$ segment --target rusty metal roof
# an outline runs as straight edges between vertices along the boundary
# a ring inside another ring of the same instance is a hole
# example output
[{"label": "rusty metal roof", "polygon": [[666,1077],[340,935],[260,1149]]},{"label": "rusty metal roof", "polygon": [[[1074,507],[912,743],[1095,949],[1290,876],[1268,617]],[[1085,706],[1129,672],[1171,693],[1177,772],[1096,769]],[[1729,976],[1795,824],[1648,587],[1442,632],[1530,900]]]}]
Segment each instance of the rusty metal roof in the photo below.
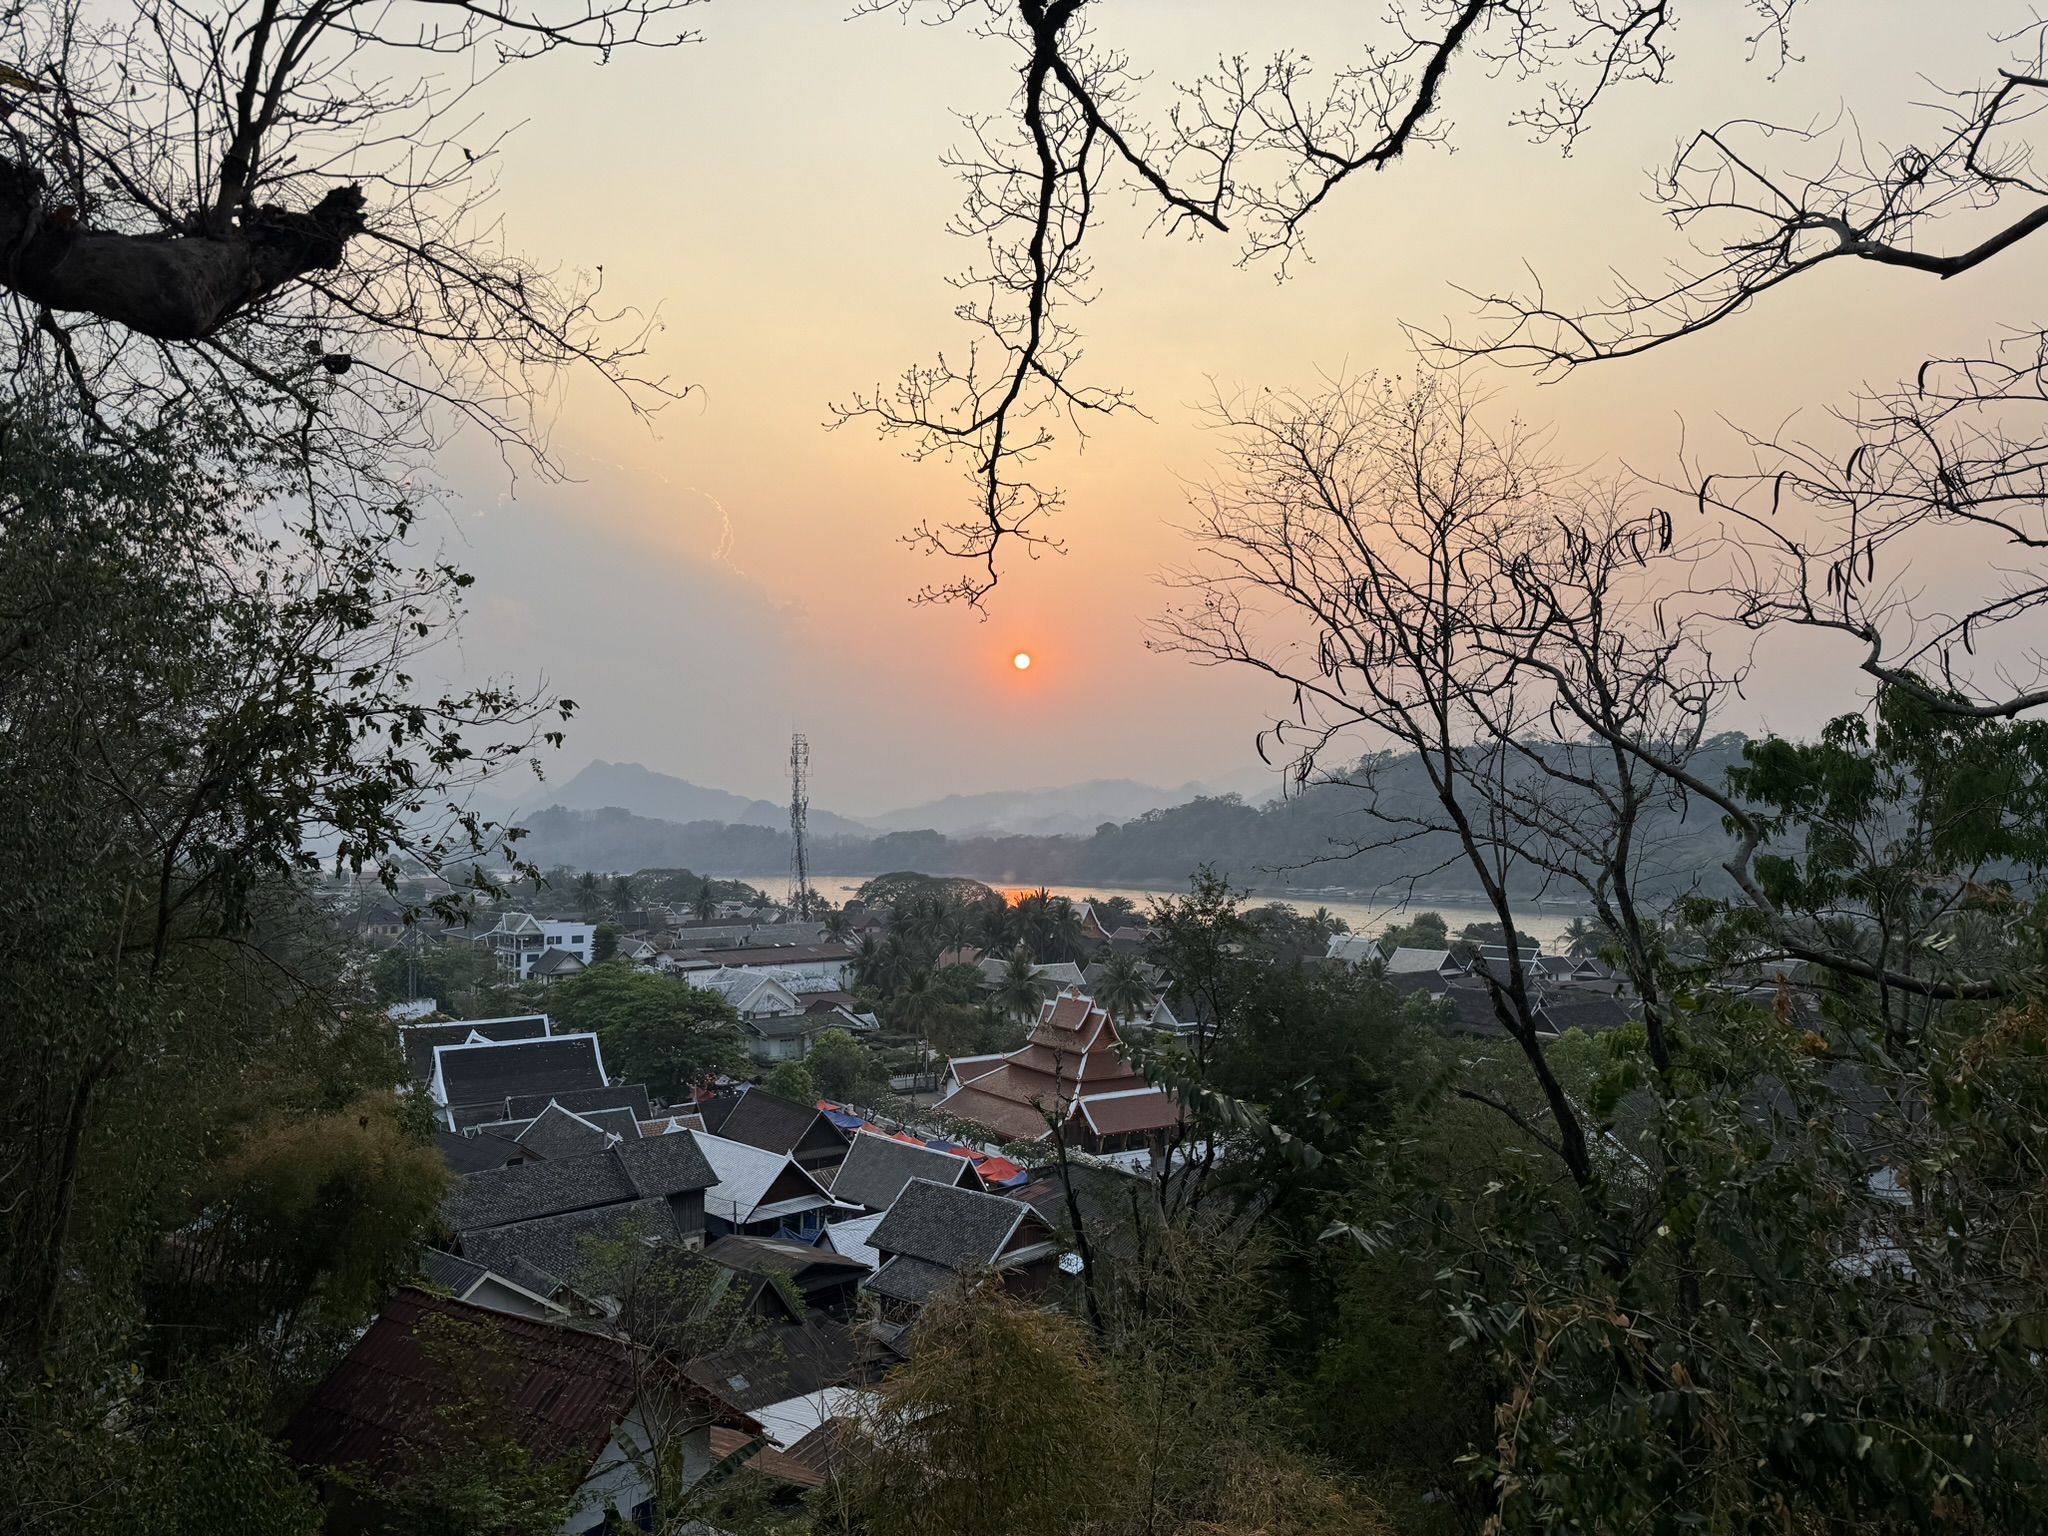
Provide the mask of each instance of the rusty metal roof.
[{"label": "rusty metal roof", "polygon": [[399,1290],[385,1310],[293,1418],[285,1432],[293,1454],[304,1465],[337,1467],[360,1464],[379,1472],[391,1470],[402,1444],[432,1446],[446,1407],[472,1393],[493,1401],[496,1427],[540,1460],[576,1457],[581,1468],[593,1463],[634,1401],[637,1381],[627,1345],[606,1336],[497,1313],[407,1287]]}]

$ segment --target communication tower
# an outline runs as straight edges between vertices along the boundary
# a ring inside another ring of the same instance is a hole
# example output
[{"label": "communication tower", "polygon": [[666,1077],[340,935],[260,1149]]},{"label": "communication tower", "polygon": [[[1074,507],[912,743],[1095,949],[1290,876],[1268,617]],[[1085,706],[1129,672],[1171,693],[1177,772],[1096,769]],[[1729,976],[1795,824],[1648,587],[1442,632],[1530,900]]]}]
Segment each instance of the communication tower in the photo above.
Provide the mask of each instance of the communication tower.
[{"label": "communication tower", "polygon": [[790,820],[791,850],[791,871],[789,904],[798,920],[808,920],[812,915],[815,897],[809,885],[807,864],[808,746],[805,735],[793,733],[790,757],[791,787]]}]

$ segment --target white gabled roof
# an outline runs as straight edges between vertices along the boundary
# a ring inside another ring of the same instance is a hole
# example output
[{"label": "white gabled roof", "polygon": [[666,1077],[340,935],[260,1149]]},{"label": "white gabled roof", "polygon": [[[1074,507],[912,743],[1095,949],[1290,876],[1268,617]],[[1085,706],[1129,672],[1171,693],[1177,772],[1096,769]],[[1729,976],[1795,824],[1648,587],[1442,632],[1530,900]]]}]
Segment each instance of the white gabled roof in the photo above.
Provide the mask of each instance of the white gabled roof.
[{"label": "white gabled roof", "polygon": [[[699,1130],[688,1130],[719,1180],[705,1192],[705,1211],[737,1226],[833,1205],[831,1195],[788,1154],[771,1152]],[[795,1170],[813,1193],[779,1200],[770,1205],[763,1203],[771,1186],[788,1170]]]},{"label": "white gabled roof", "polygon": [[1442,971],[1456,966],[1449,950],[1437,950],[1402,946],[1397,948],[1387,957],[1386,968],[1388,974],[1418,974]]},{"label": "white gabled roof", "polygon": [[828,1225],[825,1232],[825,1246],[842,1257],[859,1260],[873,1269],[879,1269],[883,1261],[880,1255],[867,1241],[874,1229],[886,1216],[887,1211],[878,1211],[868,1215]]}]

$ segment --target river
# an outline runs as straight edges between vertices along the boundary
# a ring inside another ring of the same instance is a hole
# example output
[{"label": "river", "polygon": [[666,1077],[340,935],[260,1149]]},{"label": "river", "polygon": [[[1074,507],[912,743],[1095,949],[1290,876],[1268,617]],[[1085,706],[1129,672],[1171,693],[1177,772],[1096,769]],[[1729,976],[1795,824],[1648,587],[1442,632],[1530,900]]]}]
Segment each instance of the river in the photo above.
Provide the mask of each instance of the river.
[{"label": "river", "polygon": [[[1427,892],[1417,892],[1413,898],[1375,899],[1341,888],[1319,891],[1292,887],[1254,888],[1249,899],[1255,903],[1278,900],[1304,913],[1321,908],[1344,920],[1354,933],[1377,934],[1390,923],[1407,921],[1406,914],[1434,911],[1443,917],[1454,936],[1467,924],[1496,922],[1493,911],[1472,904],[1469,893],[1436,900]],[[1552,952],[1560,950],[1562,934],[1573,918],[1589,915],[1583,905],[1551,902],[1520,904],[1518,925]],[[1128,897],[1142,913],[1153,898],[1176,892],[1163,888],[1047,885],[1048,891],[1074,899]],[[866,877],[823,876],[812,880],[814,890],[839,905],[858,892]],[[778,899],[788,891],[789,877],[786,871],[772,876],[734,876]],[[995,886],[1011,896],[1038,887]]]}]

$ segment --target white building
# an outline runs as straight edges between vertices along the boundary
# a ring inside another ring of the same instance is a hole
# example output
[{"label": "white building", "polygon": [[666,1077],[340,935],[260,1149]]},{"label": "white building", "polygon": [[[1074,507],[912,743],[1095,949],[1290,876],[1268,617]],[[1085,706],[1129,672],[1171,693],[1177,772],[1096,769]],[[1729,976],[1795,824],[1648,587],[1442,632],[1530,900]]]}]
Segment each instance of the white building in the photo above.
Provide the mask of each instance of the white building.
[{"label": "white building", "polygon": [[573,955],[582,967],[591,964],[595,925],[575,919],[539,918],[525,912],[505,912],[495,927],[482,934],[481,941],[495,953],[502,969],[520,981],[531,979],[535,963],[551,949]]}]

